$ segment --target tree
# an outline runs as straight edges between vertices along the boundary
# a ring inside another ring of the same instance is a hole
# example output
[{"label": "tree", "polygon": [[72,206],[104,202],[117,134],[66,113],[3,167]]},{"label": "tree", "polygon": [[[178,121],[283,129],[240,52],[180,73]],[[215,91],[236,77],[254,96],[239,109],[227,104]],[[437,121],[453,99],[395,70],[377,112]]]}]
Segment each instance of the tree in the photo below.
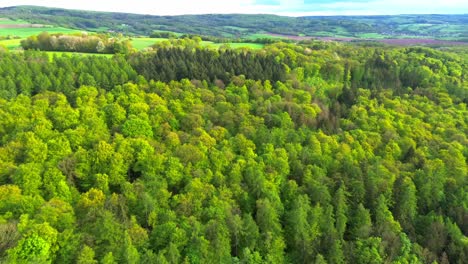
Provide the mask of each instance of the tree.
[{"label": "tree", "polygon": [[72,229],[75,223],[75,217],[74,213],[73,208],[70,204],[57,198],[53,198],[50,200],[41,207],[36,218],[44,222],[46,222],[56,229],[61,232],[67,229]]},{"label": "tree", "polygon": [[360,239],[356,241],[356,247],[354,255],[355,257],[355,263],[359,263],[378,264],[384,263],[384,257],[382,248],[381,243],[381,239],[376,237],[371,237],[364,240],[360,240]]},{"label": "tree", "polygon": [[12,181],[17,185],[23,190],[24,190],[25,194],[34,195],[40,195],[40,190],[42,186],[42,176],[41,178],[42,170],[41,165],[36,163],[26,163],[20,165],[12,176]]},{"label": "tree", "polygon": [[1,223],[0,226],[0,252],[4,252],[0,255],[0,259],[2,258],[7,251],[7,250],[11,248],[16,244],[20,237],[20,234],[18,233],[16,225],[13,223]]},{"label": "tree", "polygon": [[99,263],[95,260],[95,255],[94,250],[90,247],[86,245],[85,245],[81,251],[78,257],[77,262],[79,264],[95,264]]},{"label": "tree", "polygon": [[312,262],[315,255],[315,245],[320,234],[319,233],[318,216],[314,215],[310,206],[310,201],[306,195],[299,195],[293,203],[291,211],[288,214],[288,226],[289,232],[288,237],[291,244],[290,246],[294,251],[294,255],[297,262],[304,263]]},{"label": "tree", "polygon": [[351,225],[349,229],[350,235],[350,237],[365,239],[369,237],[371,235],[372,229],[372,225],[370,212],[361,204],[359,204],[357,208],[357,209],[354,210],[354,214],[351,221],[350,220],[350,225]]},{"label": "tree", "polygon": [[49,263],[54,260],[57,249],[57,238],[58,232],[47,223],[36,224],[34,220],[30,220],[28,215],[22,215],[18,224],[18,229],[22,236],[17,245],[9,250],[8,251],[9,260],[14,263],[21,262],[30,262],[32,261],[40,263]]},{"label": "tree", "polygon": [[339,239],[343,239],[344,234],[346,230],[347,220],[348,222],[347,214],[348,208],[345,193],[344,187],[343,185],[336,191],[334,199],[335,212],[336,222],[336,231],[337,229]]},{"label": "tree", "polygon": [[46,263],[50,261],[51,245],[47,241],[36,234],[33,234],[24,238],[19,241],[17,246],[9,251],[10,260],[13,262],[29,262],[33,261],[39,263]]},{"label": "tree", "polygon": [[122,128],[122,132],[125,136],[130,137],[136,137],[140,136],[147,137],[151,138],[153,136],[153,132],[151,127],[148,122],[139,118],[135,117],[132,117],[126,121],[123,125]]},{"label": "tree", "polygon": [[384,247],[389,259],[392,260],[398,256],[401,245],[400,236],[401,228],[398,222],[395,221],[392,215],[387,206],[387,201],[382,194],[377,201],[376,209],[375,214],[375,229],[376,233],[382,238],[381,242],[383,247]]},{"label": "tree", "polygon": [[279,220],[279,216],[276,210],[268,199],[262,199],[257,201],[257,208],[256,221],[259,228],[261,237],[260,250],[261,254],[265,256],[266,261],[275,263],[279,263],[283,261],[284,257],[284,253],[285,243],[282,238],[281,234],[281,228]]},{"label": "tree", "polygon": [[395,201],[394,214],[396,218],[405,230],[413,231],[413,223],[415,218],[417,214],[417,203],[416,188],[414,184],[410,178],[406,177],[397,180],[394,189]]},{"label": "tree", "polygon": [[127,263],[132,264],[136,264],[140,262],[140,255],[136,247],[134,245],[133,247],[132,241],[130,237],[127,232],[125,232],[124,239],[124,258],[126,262]]}]

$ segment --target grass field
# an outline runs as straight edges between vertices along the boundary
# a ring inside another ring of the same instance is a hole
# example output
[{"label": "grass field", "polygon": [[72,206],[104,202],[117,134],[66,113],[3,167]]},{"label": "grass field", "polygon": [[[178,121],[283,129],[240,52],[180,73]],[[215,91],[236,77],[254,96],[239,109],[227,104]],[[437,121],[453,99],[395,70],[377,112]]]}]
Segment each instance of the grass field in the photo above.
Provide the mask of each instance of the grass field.
[{"label": "grass field", "polygon": [[[209,41],[203,41],[201,46],[207,46],[215,48],[218,48],[225,44],[227,44],[232,48],[245,48],[260,49],[264,47],[264,45],[263,44],[253,43],[216,43]],[[164,41],[169,39],[161,38],[132,38],[131,42],[134,48],[138,50],[142,50],[151,46],[158,42]]]},{"label": "grass field", "polygon": [[[37,35],[43,32],[56,33],[64,33],[68,34],[81,32],[82,31],[61,27],[53,27],[49,26],[39,27],[29,27],[29,22],[22,20],[11,20],[7,18],[0,18],[0,36],[3,37],[12,36],[19,37],[19,39],[0,40],[0,45],[4,46],[10,50],[14,50],[19,48],[21,40],[33,35]],[[18,25],[18,27],[9,27],[13,25]]]},{"label": "grass field", "polygon": [[160,42],[166,40],[168,40],[164,38],[133,38],[131,41],[133,47],[138,50],[142,50],[151,46],[158,42]]},{"label": "grass field", "polygon": [[265,33],[258,33],[256,34],[251,34],[246,38],[253,40],[261,38],[276,39],[281,39],[281,37],[272,36],[271,34]]},{"label": "grass field", "polygon": [[37,35],[41,33],[41,32],[58,33],[77,33],[82,31],[77,30],[60,27],[52,27],[34,28],[30,27],[32,28],[0,28],[0,36],[17,36],[21,38],[25,38],[33,35]]},{"label": "grass field", "polygon": [[10,50],[12,50],[16,49],[20,47],[20,43],[22,39],[13,39],[9,40],[0,40],[0,45],[4,46]]},{"label": "grass field", "polygon": [[359,34],[358,37],[361,38],[368,39],[366,38],[375,39],[382,39],[386,38],[386,36],[378,33],[362,33],[364,34]]},{"label": "grass field", "polygon": [[0,18],[0,25],[10,25],[23,24],[27,24],[29,23],[23,20],[11,20],[7,18]]}]

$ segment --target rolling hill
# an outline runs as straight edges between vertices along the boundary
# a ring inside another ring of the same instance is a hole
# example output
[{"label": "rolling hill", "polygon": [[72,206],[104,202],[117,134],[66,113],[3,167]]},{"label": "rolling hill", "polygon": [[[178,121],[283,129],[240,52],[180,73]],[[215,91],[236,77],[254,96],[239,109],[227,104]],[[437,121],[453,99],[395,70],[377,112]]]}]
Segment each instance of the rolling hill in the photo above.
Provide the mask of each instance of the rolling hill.
[{"label": "rolling hill", "polygon": [[36,24],[44,24],[100,32],[104,31],[119,32],[131,35],[148,35],[154,31],[167,31],[190,34],[231,38],[257,38],[268,37],[272,34],[279,34],[286,37],[297,36],[332,37],[365,39],[400,38],[416,38],[463,41],[468,42],[468,15],[410,15],[388,16],[347,16],[325,17],[287,17],[272,15],[253,15],[235,14],[223,15],[217,14],[203,15],[157,16],[120,13],[98,12],[39,7],[35,6],[16,6],[0,9],[0,17],[5,17],[16,20],[21,19]]}]

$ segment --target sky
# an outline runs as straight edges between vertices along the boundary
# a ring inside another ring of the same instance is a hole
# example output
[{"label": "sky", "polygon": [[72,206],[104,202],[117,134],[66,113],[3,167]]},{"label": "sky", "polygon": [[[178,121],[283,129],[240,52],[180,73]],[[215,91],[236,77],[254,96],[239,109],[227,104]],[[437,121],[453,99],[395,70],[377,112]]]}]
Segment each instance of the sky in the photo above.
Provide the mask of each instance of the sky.
[{"label": "sky", "polygon": [[215,13],[273,14],[291,16],[324,15],[381,15],[404,14],[468,14],[468,0],[133,0],[129,1],[117,0],[77,0],[73,1],[67,0],[0,0],[0,7],[20,5],[31,5],[88,10],[120,12],[159,15],[202,14]]}]

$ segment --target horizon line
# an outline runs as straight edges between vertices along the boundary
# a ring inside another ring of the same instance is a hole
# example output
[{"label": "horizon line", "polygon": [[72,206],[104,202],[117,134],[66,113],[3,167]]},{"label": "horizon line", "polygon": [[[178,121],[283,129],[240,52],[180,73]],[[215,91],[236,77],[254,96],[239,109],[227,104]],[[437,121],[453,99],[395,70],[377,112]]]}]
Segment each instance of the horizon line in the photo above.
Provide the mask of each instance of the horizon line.
[{"label": "horizon line", "polygon": [[[34,7],[65,10],[74,11],[81,11],[101,13],[109,13],[130,14],[134,15],[155,16],[163,17],[167,16],[171,17],[182,16],[192,16],[215,15],[270,15],[274,16],[298,18],[305,17],[356,17],[363,16],[361,17],[378,16],[407,16],[428,15],[426,16],[435,15],[452,15],[457,16],[464,15],[468,15],[468,13],[434,13],[430,12],[424,13],[386,13],[388,14],[374,12],[364,13],[349,13],[355,11],[353,10],[340,12],[334,11],[322,11],[304,12],[302,13],[298,12],[270,13],[266,12],[252,13],[241,13],[237,12],[229,13],[230,12],[222,13],[198,13],[176,14],[161,14],[141,13],[118,11],[101,10],[68,8],[62,7],[51,6],[29,5],[12,5],[8,6],[0,6],[0,9],[19,7]],[[295,15],[292,13],[299,13]]]}]

